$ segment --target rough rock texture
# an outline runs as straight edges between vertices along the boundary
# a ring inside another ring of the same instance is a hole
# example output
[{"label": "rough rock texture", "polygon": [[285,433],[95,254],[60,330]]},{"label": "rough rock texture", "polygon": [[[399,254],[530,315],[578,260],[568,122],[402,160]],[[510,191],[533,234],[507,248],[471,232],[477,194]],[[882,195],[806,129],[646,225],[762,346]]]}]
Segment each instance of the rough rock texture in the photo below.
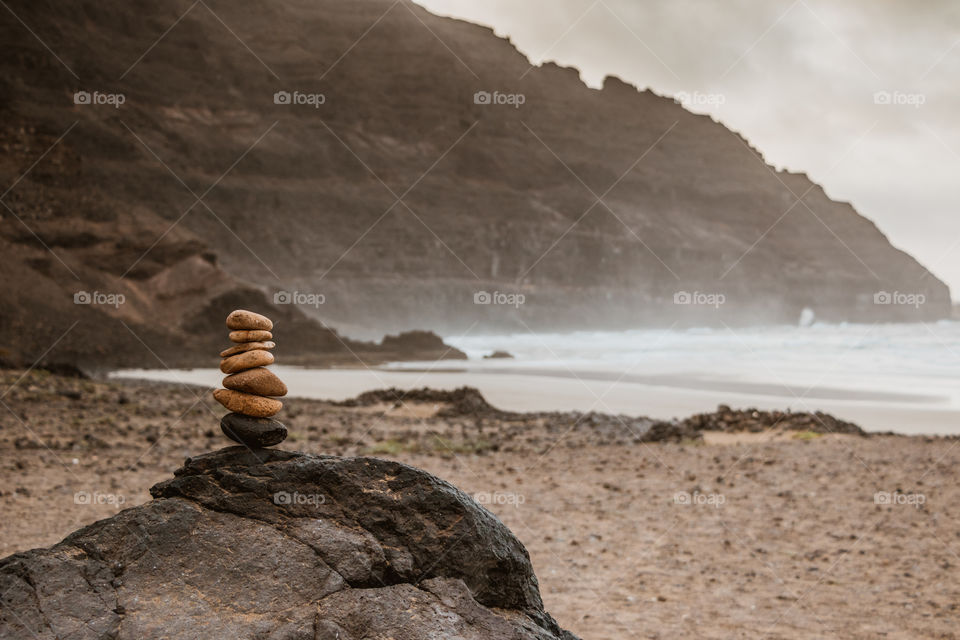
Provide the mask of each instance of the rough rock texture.
[{"label": "rough rock texture", "polygon": [[820,433],[848,434],[866,436],[866,432],[856,424],[839,419],[829,414],[819,411],[814,412],[766,411],[753,408],[734,410],[726,405],[719,405],[716,412],[696,414],[679,423],[694,431],[704,430],[734,432],[761,432],[774,428],[790,431],[805,431]]},{"label": "rough rock texture", "polygon": [[402,389],[394,387],[363,392],[356,397],[332,404],[349,407],[368,406],[385,403],[389,404],[411,402],[447,404],[448,406],[442,410],[442,416],[471,415],[494,415],[498,416],[515,415],[510,412],[503,411],[489,404],[478,389],[464,386],[451,390],[437,389],[426,387],[415,389]]},{"label": "rough rock texture", "polygon": [[152,488],[153,501],[79,530],[51,548],[16,554],[0,561],[0,638],[130,638],[258,638],[275,640],[446,639],[576,640],[543,611],[537,582],[524,547],[500,521],[453,486],[408,465],[367,458],[340,458],[271,450],[252,452],[240,446],[189,459],[174,477]]}]

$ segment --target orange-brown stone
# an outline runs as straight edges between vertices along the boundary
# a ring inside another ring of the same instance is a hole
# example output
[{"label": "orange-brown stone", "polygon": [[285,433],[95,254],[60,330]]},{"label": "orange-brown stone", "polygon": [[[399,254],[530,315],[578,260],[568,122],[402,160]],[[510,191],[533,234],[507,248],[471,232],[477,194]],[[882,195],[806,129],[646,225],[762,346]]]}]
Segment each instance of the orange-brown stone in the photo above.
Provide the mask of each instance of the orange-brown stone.
[{"label": "orange-brown stone", "polygon": [[248,310],[235,310],[229,314],[226,320],[226,326],[232,330],[264,330],[269,331],[273,328],[273,324],[271,320],[265,316]]},{"label": "orange-brown stone", "polygon": [[229,339],[235,343],[242,343],[271,340],[273,337],[272,332],[264,330],[238,330],[229,332]]},{"label": "orange-brown stone", "polygon": [[283,405],[281,401],[275,399],[249,394],[227,389],[218,389],[213,392],[214,399],[230,411],[254,417],[271,417],[280,411]]},{"label": "orange-brown stone", "polygon": [[221,357],[227,357],[248,351],[257,349],[268,350],[272,349],[276,346],[274,342],[270,341],[265,342],[250,342],[237,344],[227,349],[223,350],[220,354]]},{"label": "orange-brown stone", "polygon": [[228,376],[223,381],[223,386],[229,389],[262,396],[285,396],[288,390],[285,384],[271,370],[261,367],[256,367]]},{"label": "orange-brown stone", "polygon": [[274,362],[274,357],[269,351],[261,350],[252,350],[225,358],[221,362],[220,369],[223,373],[232,374],[257,367],[267,366]]}]

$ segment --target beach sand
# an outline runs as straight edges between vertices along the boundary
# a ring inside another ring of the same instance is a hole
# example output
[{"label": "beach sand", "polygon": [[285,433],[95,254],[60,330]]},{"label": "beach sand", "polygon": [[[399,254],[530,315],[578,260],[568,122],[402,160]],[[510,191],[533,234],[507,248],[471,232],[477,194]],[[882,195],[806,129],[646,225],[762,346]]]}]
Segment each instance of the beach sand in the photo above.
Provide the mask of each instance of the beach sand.
[{"label": "beach sand", "polygon": [[[506,438],[494,420],[435,417],[438,406],[413,404],[351,408],[292,398],[281,415],[292,435],[280,448],[344,455],[372,454],[413,464],[446,479],[481,501],[510,527],[529,549],[547,608],[562,625],[587,640],[634,638],[956,638],[960,603],[960,439],[897,436],[817,436],[809,433],[707,434],[703,442],[608,445],[588,428],[559,433],[535,429]],[[170,476],[184,458],[229,445],[216,424],[223,412],[202,388],[159,384],[81,381],[32,372],[11,387],[0,422],[0,555],[55,543],[77,528],[149,500],[148,487]],[[77,504],[77,492],[100,496],[101,504]],[[23,372],[4,372],[3,388],[10,388]],[[876,503],[877,492],[892,492],[890,503]]]},{"label": "beach sand", "polygon": [[[721,403],[738,408],[751,407],[768,410],[823,411],[858,424],[867,431],[927,435],[953,435],[960,429],[960,413],[947,400],[907,388],[897,394],[872,392],[842,388],[791,386],[705,379],[694,376],[634,376],[606,371],[476,369],[454,363],[441,363],[431,369],[367,368],[321,369],[275,366],[274,370],[282,377],[295,397],[341,401],[371,389],[393,387],[404,389],[427,387],[442,389],[469,386],[479,389],[491,404],[507,411],[598,411],[607,413],[648,416],[656,419],[667,420],[715,410]],[[124,370],[115,374],[120,379],[145,379],[217,386],[222,375],[217,369],[172,370]]]}]

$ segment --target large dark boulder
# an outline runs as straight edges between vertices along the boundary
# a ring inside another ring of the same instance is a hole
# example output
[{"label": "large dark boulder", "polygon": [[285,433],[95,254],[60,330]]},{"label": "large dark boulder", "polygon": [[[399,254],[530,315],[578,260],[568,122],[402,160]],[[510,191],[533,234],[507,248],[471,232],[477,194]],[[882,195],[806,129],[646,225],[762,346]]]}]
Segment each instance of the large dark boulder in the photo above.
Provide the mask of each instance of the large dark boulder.
[{"label": "large dark boulder", "polygon": [[0,638],[184,638],[215,638],[279,640],[357,640],[361,638],[428,639],[576,639],[544,612],[536,578],[524,546],[498,519],[453,486],[411,466],[370,458],[346,458],[233,447],[189,459],[173,478],[150,489],[155,500],[79,530],[55,546],[12,555],[0,562]]}]

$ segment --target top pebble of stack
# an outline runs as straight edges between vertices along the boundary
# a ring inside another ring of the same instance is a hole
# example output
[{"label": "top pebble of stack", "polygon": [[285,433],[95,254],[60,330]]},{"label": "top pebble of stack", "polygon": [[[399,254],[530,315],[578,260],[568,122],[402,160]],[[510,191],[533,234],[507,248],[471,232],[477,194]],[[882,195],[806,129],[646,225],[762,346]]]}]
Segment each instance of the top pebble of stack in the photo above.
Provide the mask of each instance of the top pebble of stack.
[{"label": "top pebble of stack", "polygon": [[273,324],[271,320],[265,316],[251,311],[243,310],[235,310],[229,314],[226,320],[226,326],[233,331],[253,331],[257,330],[268,331],[272,330]]}]

